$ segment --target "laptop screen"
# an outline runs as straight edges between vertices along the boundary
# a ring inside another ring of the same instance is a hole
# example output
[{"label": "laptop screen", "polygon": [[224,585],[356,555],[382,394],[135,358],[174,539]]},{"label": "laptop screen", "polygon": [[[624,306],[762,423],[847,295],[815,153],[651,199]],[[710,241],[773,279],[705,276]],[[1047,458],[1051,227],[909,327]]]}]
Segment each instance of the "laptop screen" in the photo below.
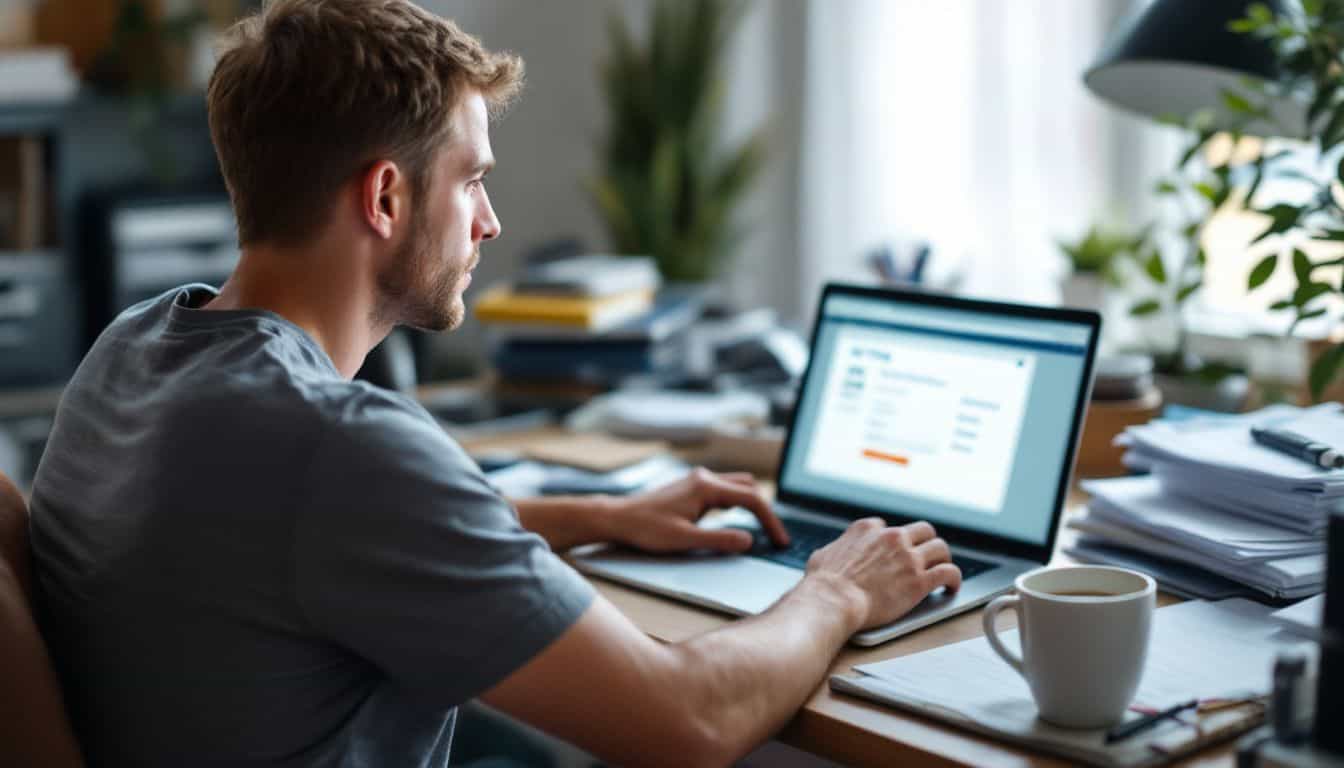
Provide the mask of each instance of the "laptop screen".
[{"label": "laptop screen", "polygon": [[783,491],[928,521],[1038,546],[1048,545],[1063,474],[1068,471],[1075,416],[1095,334],[1095,322],[1073,322],[1013,313],[975,302],[926,303],[902,300],[900,294],[827,291],[821,306],[807,375],[801,387],[788,450],[780,469],[779,484]]}]

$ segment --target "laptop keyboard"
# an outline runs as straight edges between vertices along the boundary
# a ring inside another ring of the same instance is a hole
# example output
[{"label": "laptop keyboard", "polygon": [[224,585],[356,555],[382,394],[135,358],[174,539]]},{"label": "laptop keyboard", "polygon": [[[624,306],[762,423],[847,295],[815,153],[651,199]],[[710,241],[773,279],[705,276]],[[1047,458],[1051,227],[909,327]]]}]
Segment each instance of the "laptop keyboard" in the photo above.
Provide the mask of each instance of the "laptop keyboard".
[{"label": "laptop keyboard", "polygon": [[[754,534],[753,546],[746,554],[798,569],[805,569],[808,560],[813,552],[835,540],[843,533],[843,529],[811,523],[796,519],[783,520],[790,535],[790,545],[783,549],[777,548],[762,531],[756,528],[742,528]],[[954,553],[952,560],[962,571],[963,581],[998,566],[994,563]]]}]

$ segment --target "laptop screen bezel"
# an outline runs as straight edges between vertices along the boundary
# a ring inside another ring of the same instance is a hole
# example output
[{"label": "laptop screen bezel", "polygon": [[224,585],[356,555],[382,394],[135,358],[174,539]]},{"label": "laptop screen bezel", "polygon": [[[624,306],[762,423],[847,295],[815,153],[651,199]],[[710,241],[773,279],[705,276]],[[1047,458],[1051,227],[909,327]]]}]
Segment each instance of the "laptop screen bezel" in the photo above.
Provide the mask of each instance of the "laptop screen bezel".
[{"label": "laptop screen bezel", "polygon": [[810,353],[789,421],[776,478],[776,498],[783,503],[812,509],[852,519],[878,515],[892,525],[901,525],[923,519],[919,514],[904,515],[793,490],[785,486],[784,475],[797,444],[794,440],[806,386],[821,386],[820,380],[812,383],[813,367],[818,358],[817,345],[829,298],[837,295],[969,312],[993,316],[1045,320],[1086,326],[1089,330],[1084,363],[1077,390],[1063,464],[1057,486],[1046,543],[1038,544],[945,523],[934,523],[939,535],[951,543],[1043,563],[1051,558],[1058,537],[1060,519],[1075,469],[1075,462],[1085,408],[1090,396],[1097,343],[1101,319],[1095,311],[1022,305],[887,288],[852,285],[832,282],[825,285],[817,308],[809,346]]}]

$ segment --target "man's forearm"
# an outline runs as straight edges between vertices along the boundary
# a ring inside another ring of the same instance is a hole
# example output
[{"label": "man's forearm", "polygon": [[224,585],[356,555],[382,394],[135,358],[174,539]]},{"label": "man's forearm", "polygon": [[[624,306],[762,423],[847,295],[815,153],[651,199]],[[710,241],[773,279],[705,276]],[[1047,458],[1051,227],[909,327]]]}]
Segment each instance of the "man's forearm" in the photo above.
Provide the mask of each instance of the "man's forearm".
[{"label": "man's forearm", "polygon": [[553,551],[560,552],[585,544],[611,540],[613,504],[609,497],[599,496],[564,496],[543,498],[509,499],[518,513],[520,522],[524,528],[541,536]]},{"label": "man's forearm", "polygon": [[829,669],[836,654],[852,634],[861,628],[861,618],[867,611],[862,593],[835,577],[811,575],[765,613],[670,647],[681,668],[679,692],[689,698],[691,709],[711,727],[724,755],[735,760],[779,730],[812,694]]}]

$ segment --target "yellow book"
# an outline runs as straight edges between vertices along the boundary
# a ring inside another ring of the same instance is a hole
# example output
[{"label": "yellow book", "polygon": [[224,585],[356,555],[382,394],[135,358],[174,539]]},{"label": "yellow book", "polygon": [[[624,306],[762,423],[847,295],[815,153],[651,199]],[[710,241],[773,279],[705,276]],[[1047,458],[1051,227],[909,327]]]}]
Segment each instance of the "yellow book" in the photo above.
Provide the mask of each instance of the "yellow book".
[{"label": "yellow book", "polygon": [[649,310],[652,306],[653,290],[640,290],[600,297],[578,297],[513,293],[507,286],[496,286],[486,291],[475,304],[475,315],[482,323],[539,323],[581,328],[598,331],[618,325]]}]

